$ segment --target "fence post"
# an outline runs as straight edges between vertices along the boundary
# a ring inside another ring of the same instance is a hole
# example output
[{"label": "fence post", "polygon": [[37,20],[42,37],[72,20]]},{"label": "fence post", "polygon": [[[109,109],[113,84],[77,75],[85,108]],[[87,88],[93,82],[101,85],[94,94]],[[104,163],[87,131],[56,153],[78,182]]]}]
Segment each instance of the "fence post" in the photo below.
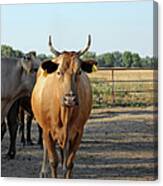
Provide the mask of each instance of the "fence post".
[{"label": "fence post", "polygon": [[115,103],[115,97],[114,84],[114,69],[111,70],[112,82],[112,105],[116,104]]}]

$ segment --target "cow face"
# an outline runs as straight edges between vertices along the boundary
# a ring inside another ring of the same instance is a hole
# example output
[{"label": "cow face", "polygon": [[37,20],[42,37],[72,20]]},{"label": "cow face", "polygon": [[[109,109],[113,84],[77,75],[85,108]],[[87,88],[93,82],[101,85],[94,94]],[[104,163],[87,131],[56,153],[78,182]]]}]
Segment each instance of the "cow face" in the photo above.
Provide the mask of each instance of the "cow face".
[{"label": "cow face", "polygon": [[89,73],[92,72],[92,67],[97,64],[96,62],[92,60],[88,61],[84,61],[80,59],[78,53],[74,52],[63,52],[54,60],[56,61],[50,61],[50,60],[43,62],[41,66],[44,71],[46,71],[47,74],[51,74],[54,73],[55,77],[55,79],[57,79],[59,83],[59,91],[61,99],[62,105],[65,106],[70,107],[79,105],[78,104],[78,95],[77,91],[79,83],[80,83],[80,79],[84,73],[85,72]]},{"label": "cow face", "polygon": [[26,89],[30,90],[29,93],[32,90],[36,80],[36,73],[41,63],[41,61],[36,57],[36,53],[32,51],[33,52],[30,52],[24,55],[24,57],[20,59],[19,64],[21,68],[21,79],[23,83],[24,81],[24,83],[26,87]]},{"label": "cow face", "polygon": [[77,52],[63,52],[61,53],[55,49],[52,45],[51,36],[49,36],[49,46],[50,50],[56,57],[56,59],[52,61],[49,60],[44,62],[41,66],[44,71],[48,74],[54,73],[55,76],[59,83],[59,85],[58,86],[62,104],[64,106],[70,107],[78,105],[78,97],[77,92],[80,81],[81,75],[85,72],[89,73],[93,71],[93,66],[98,64],[96,62],[92,60],[87,61],[83,61],[79,58],[86,52],[87,52],[90,47],[91,41],[91,37],[89,34],[87,44],[84,48]]},{"label": "cow face", "polygon": [[36,57],[36,52],[32,51],[28,53],[24,55],[24,56],[21,60],[21,65],[25,72],[29,73],[28,74],[30,73],[37,72],[38,68],[40,64],[40,60]]}]

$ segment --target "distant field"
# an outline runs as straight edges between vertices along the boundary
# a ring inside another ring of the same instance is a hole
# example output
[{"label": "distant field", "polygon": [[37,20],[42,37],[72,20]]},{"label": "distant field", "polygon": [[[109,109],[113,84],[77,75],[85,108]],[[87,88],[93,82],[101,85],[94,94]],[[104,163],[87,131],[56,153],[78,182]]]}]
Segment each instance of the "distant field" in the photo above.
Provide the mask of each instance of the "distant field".
[{"label": "distant field", "polygon": [[[115,100],[114,104],[118,105],[139,106],[143,106],[150,105],[156,103],[157,91],[152,90],[156,89],[157,83],[157,70],[115,70],[114,73],[114,81],[119,81],[114,83]],[[101,107],[109,105],[113,104],[112,103],[112,71],[110,70],[98,70],[98,71],[91,74],[89,76],[91,80],[93,89],[94,107]],[[127,81],[128,82],[123,82],[123,81]],[[138,82],[133,82],[133,81],[137,81]]]},{"label": "distant field", "polygon": [[[156,81],[156,75],[154,78],[154,73],[155,75],[157,74],[157,70],[115,70],[114,73],[115,80],[143,80],[141,79],[146,80],[150,80],[148,79],[152,80],[155,79]],[[107,80],[111,80],[111,70],[99,70],[95,72],[90,74],[89,76],[92,78],[98,78]]]}]

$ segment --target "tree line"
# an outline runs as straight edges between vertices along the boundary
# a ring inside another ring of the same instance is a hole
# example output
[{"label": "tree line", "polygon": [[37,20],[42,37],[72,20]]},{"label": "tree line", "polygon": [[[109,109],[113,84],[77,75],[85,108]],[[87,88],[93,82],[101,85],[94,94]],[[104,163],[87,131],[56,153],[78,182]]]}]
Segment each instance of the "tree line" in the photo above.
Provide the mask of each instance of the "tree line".
[{"label": "tree line", "polygon": [[[87,52],[82,58],[86,60],[87,59],[92,59],[97,61],[98,62],[98,66],[103,67],[142,67],[157,68],[158,66],[158,59],[155,57],[151,57],[147,56],[143,58],[137,53],[133,53],[129,51],[126,51],[122,53],[118,51],[114,51],[116,52],[109,52],[102,54],[98,55],[94,52]],[[18,58],[23,56],[24,55],[22,51],[18,50],[14,50],[11,46],[6,45],[2,45],[1,48],[1,56],[4,57],[16,57]],[[37,57],[41,60],[45,60],[51,58],[53,57],[51,55],[47,56],[46,54],[38,54]]]}]

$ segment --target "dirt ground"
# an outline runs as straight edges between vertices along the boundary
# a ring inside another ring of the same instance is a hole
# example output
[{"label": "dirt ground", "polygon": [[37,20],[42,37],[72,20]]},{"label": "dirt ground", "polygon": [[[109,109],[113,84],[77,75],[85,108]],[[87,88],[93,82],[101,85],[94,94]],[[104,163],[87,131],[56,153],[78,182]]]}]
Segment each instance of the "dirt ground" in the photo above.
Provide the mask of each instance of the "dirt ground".
[{"label": "dirt ground", "polygon": [[[157,123],[155,120],[157,117],[157,112],[156,108],[150,107],[145,108],[117,107],[116,108],[100,109],[94,109],[86,126],[80,147],[77,153],[73,173],[73,178],[86,179],[119,179],[142,180],[153,180],[157,178]],[[35,145],[22,147],[24,146],[20,142],[20,137],[17,138],[17,153],[14,160],[7,160],[5,156],[7,152],[9,144],[8,134],[6,134],[1,146],[2,155],[1,166],[1,175],[4,177],[22,177],[35,178],[39,177],[39,173],[42,159],[42,151],[37,144],[37,138],[38,134],[36,125],[34,123],[32,130],[32,138]],[[62,172],[61,165],[59,165],[59,178],[63,177]]]}]

